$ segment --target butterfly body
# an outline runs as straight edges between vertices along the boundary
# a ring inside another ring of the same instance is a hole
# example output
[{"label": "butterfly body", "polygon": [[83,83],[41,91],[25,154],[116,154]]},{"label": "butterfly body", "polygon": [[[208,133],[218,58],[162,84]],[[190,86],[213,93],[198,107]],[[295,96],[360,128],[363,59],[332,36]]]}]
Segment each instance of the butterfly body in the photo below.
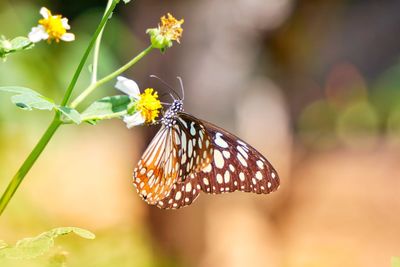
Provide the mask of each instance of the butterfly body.
[{"label": "butterfly body", "polygon": [[279,178],[275,170],[265,157],[264,157],[255,149],[236,136],[208,122],[201,120],[183,112],[183,100],[176,99],[161,119],[162,126],[147,148],[134,171],[133,182],[140,196],[148,203],[163,208],[178,208],[189,205],[196,199],[201,191],[212,194],[218,194],[236,191],[253,192],[259,194],[265,194],[275,191],[279,186]]}]

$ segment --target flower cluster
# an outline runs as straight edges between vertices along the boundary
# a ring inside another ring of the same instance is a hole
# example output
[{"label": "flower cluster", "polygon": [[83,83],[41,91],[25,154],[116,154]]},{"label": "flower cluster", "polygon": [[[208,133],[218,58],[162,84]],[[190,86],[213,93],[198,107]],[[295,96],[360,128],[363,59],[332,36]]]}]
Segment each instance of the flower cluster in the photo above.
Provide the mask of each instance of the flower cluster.
[{"label": "flower cluster", "polygon": [[181,26],[184,22],[184,19],[178,20],[169,13],[165,16],[161,17],[161,25],[158,25],[158,28],[153,28],[146,31],[150,36],[151,42],[153,47],[161,50],[162,52],[169,48],[173,45],[173,41],[177,41],[179,44],[183,31]]},{"label": "flower cluster", "polygon": [[133,104],[133,108],[128,110],[128,114],[123,119],[127,126],[129,128],[146,123],[154,123],[159,114],[160,110],[162,107],[160,100],[158,98],[158,93],[152,88],[147,88],[141,95],[138,85],[134,81],[121,76],[117,77],[116,88],[131,97]]},{"label": "flower cluster", "polygon": [[53,40],[59,42],[60,40],[69,42],[75,40],[75,35],[66,31],[70,29],[70,25],[68,23],[68,19],[64,18],[60,15],[52,15],[51,11],[44,7],[40,8],[40,13],[42,16],[44,18],[39,20],[39,24],[37,27],[33,27],[31,31],[28,36],[31,42],[35,43],[46,39],[49,43]]}]

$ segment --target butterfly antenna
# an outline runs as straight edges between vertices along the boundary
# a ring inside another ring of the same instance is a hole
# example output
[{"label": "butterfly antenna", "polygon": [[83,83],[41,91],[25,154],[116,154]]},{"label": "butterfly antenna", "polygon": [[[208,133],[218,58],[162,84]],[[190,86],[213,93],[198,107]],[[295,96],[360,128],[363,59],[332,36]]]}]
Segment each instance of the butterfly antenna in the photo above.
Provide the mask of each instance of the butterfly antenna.
[{"label": "butterfly antenna", "polygon": [[[172,94],[168,93],[163,93],[163,95],[162,93],[160,97],[162,97],[166,95],[172,96],[171,97],[174,101],[175,99]],[[171,103],[161,102],[160,101],[161,104],[166,105],[173,105]]]},{"label": "butterfly antenna", "polygon": [[178,81],[179,80],[181,88],[182,94],[182,102],[184,99],[184,88],[182,78],[179,76],[177,76]]},{"label": "butterfly antenna", "polygon": [[[150,75],[151,78],[156,78],[158,80],[170,89],[175,95],[179,100],[180,98],[179,94],[177,94],[177,93],[170,85],[160,78],[158,76],[154,75]],[[176,100],[175,98],[171,93],[170,96],[174,99],[172,100]]]}]

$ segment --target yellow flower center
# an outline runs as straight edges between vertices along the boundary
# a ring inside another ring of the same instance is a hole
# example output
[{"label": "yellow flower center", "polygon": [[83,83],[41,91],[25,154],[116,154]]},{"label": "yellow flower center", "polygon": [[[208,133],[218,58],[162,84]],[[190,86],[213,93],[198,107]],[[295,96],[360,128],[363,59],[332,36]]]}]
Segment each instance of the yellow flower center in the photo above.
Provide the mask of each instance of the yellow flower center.
[{"label": "yellow flower center", "polygon": [[161,26],[159,26],[160,34],[170,39],[171,40],[176,40],[179,44],[180,40],[179,39],[182,35],[183,30],[180,26],[184,23],[184,19],[178,20],[169,13],[168,13],[166,18],[165,16],[161,17]]},{"label": "yellow flower center", "polygon": [[66,32],[66,30],[64,27],[62,23],[62,16],[60,15],[52,15],[50,11],[48,11],[48,18],[44,18],[39,20],[39,24],[43,26],[48,34],[49,34],[49,41],[54,38],[58,43],[60,39]]},{"label": "yellow flower center", "polygon": [[154,89],[152,88],[147,88],[140,96],[139,100],[136,105],[136,109],[141,112],[142,116],[145,118],[145,122],[147,123],[151,123],[155,121],[159,114],[159,109],[163,108],[158,98],[158,92],[154,91]]}]

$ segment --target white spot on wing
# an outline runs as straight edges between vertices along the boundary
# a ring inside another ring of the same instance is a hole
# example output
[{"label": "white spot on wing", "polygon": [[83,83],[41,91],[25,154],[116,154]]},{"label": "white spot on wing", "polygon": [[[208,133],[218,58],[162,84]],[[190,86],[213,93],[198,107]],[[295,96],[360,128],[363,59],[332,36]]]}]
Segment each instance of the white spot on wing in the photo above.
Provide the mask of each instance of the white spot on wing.
[{"label": "white spot on wing", "polygon": [[219,150],[215,150],[214,153],[214,158],[215,166],[221,169],[222,167],[223,169],[224,164],[224,160],[220,151]]},{"label": "white spot on wing", "polygon": [[227,159],[231,158],[230,157],[230,152],[228,151],[224,151],[222,152],[224,157]]},{"label": "white spot on wing", "polygon": [[194,126],[194,124],[192,121],[191,125],[190,130],[191,135],[195,136],[196,132],[196,130]]},{"label": "white spot on wing", "polygon": [[230,174],[228,170],[227,170],[224,175],[224,182],[227,183],[230,181]]},{"label": "white spot on wing", "polygon": [[237,154],[237,157],[240,162],[243,166],[247,167],[247,161],[243,158],[241,154]]},{"label": "white spot on wing", "polygon": [[223,179],[222,175],[218,173],[216,177],[218,183],[221,184],[223,183]]},{"label": "white spot on wing", "polygon": [[244,148],[245,149],[247,150],[247,144],[240,140],[236,141],[238,142],[238,144],[242,145]]},{"label": "white spot on wing", "polygon": [[222,138],[223,135],[220,133],[216,133],[215,143],[219,146],[223,148],[227,148],[228,146],[228,145]]},{"label": "white spot on wing", "polygon": [[229,168],[233,173],[235,170],[235,169],[233,165],[231,164],[230,163]]},{"label": "white spot on wing", "polygon": [[242,146],[237,146],[237,148],[240,153],[241,154],[247,159],[248,159],[248,155],[245,150],[244,150]]},{"label": "white spot on wing", "polygon": [[212,169],[212,168],[211,164],[208,164],[202,171],[206,173],[210,172]]},{"label": "white spot on wing", "polygon": [[190,158],[192,156],[193,148],[192,142],[190,139],[188,142],[188,157]]},{"label": "white spot on wing", "polygon": [[192,190],[192,186],[190,182],[186,184],[185,190],[186,192],[190,192]]},{"label": "white spot on wing", "polygon": [[262,161],[261,160],[257,160],[256,165],[257,163],[257,165],[260,169],[264,169],[264,165]]}]

